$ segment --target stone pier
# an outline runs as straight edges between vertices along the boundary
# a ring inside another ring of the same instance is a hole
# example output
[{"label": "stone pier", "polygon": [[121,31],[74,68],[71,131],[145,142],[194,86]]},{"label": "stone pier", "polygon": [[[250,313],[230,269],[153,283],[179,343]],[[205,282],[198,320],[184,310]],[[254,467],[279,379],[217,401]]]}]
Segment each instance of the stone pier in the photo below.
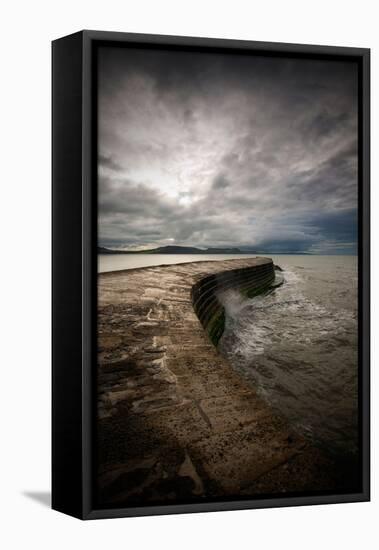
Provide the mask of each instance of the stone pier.
[{"label": "stone pier", "polygon": [[272,260],[264,258],[247,258],[223,261],[204,261],[99,274],[98,285],[98,426],[97,432],[98,468],[97,498],[99,506],[126,506],[188,502],[225,498],[241,498],[264,494],[331,489],[334,482],[327,473],[331,470],[331,463],[320,452],[291,430],[284,420],[275,414],[246,380],[242,379],[219,353],[216,345],[223,331],[224,311],[216,296],[219,290],[234,288],[249,296],[267,289],[275,277]]}]

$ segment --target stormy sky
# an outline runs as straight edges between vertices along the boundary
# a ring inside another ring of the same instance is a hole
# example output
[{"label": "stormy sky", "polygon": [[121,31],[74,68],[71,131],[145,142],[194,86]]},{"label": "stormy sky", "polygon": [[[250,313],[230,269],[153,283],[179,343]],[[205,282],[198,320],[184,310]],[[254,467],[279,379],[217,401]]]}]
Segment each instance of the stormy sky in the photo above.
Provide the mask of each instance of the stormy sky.
[{"label": "stormy sky", "polygon": [[355,253],[357,236],[357,67],[350,62],[260,57],[236,55],[104,47],[99,50],[98,133],[99,245],[111,248],[140,249],[173,244],[202,247],[236,247],[266,252]]}]

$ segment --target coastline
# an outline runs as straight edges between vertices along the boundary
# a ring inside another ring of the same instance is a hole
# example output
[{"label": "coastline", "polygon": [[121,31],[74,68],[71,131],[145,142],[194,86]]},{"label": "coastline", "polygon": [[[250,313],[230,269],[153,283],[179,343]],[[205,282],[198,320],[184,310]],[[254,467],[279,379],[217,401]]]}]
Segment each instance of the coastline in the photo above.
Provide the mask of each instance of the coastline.
[{"label": "coastline", "polygon": [[98,384],[99,390],[98,427],[98,500],[103,505],[176,502],[270,493],[331,490],[336,484],[330,459],[291,429],[285,420],[277,415],[237,373],[211,342],[193,307],[193,288],[204,280],[232,270],[253,270],[272,260],[248,258],[222,261],[203,261],[99,274],[99,322]]}]

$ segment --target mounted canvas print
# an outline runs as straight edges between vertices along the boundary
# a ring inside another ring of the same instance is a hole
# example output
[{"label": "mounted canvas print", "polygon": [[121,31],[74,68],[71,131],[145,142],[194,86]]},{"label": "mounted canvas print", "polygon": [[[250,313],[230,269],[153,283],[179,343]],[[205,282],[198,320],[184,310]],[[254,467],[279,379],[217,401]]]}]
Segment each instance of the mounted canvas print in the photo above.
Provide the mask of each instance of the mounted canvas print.
[{"label": "mounted canvas print", "polygon": [[88,518],[369,500],[369,50],[359,49],[165,37],[84,31],[53,43],[53,212],[54,216],[53,293],[53,507],[79,517]]}]

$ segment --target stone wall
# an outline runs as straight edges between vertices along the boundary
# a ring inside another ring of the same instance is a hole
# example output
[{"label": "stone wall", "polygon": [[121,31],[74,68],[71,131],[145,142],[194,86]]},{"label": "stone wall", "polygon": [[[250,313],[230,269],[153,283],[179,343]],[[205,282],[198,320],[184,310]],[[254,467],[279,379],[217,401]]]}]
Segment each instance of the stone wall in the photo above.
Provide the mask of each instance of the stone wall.
[{"label": "stone wall", "polygon": [[225,321],[225,313],[224,308],[219,299],[219,293],[230,289],[234,289],[240,291],[250,298],[267,290],[274,281],[275,277],[274,265],[272,261],[268,261],[264,264],[251,266],[212,274],[201,279],[192,287],[191,296],[194,309],[200,321],[207,332],[213,344],[216,346],[223,333]]},{"label": "stone wall", "polygon": [[244,258],[224,261],[206,261],[153,267],[100,274],[98,280],[98,332],[97,381],[98,399],[96,433],[97,480],[95,493],[96,507],[183,503],[288,492],[329,490],[334,487],[329,475],[331,465],[321,452],[311,446],[300,436],[261,399],[253,386],[240,376],[214,346],[208,335],[216,341],[220,333],[215,320],[222,320],[223,310],[217,299],[218,292],[233,287],[251,296],[267,288],[274,276],[273,262],[267,258]]}]

